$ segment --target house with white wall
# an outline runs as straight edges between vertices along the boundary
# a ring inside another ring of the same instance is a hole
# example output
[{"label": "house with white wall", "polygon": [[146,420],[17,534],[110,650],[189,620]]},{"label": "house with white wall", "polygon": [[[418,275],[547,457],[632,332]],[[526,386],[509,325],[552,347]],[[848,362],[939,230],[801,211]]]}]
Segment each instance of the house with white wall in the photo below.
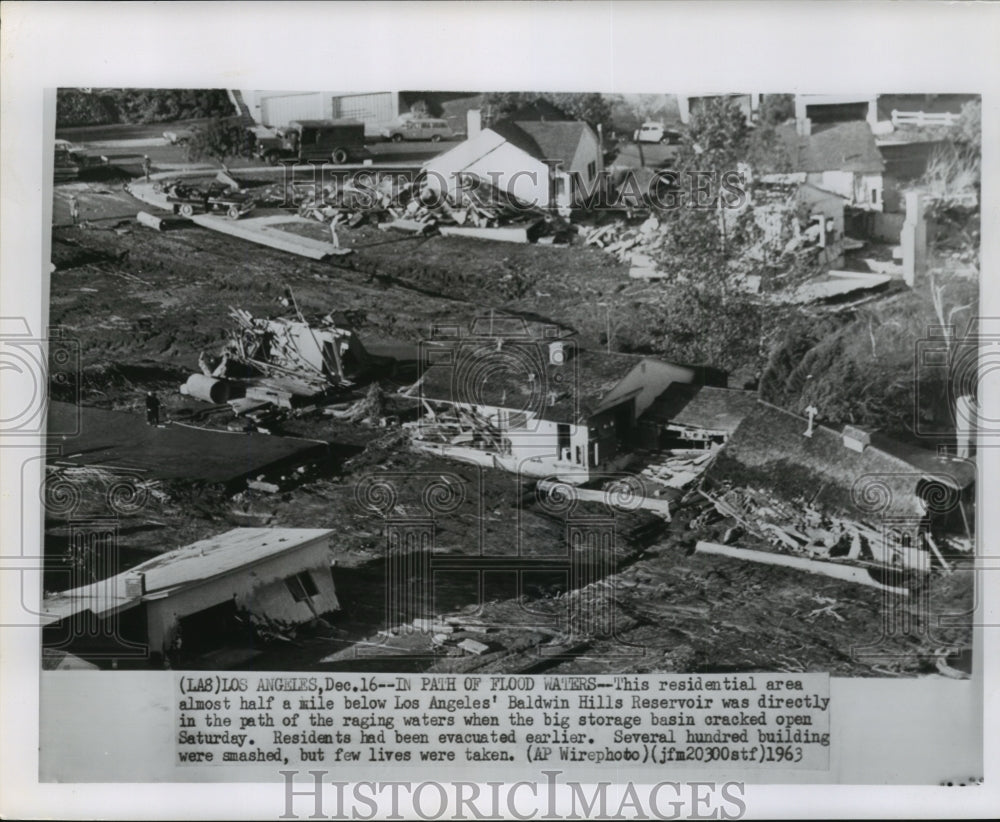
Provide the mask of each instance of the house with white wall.
[{"label": "house with white wall", "polygon": [[437,190],[453,193],[463,182],[473,179],[496,188],[530,206],[538,208],[571,208],[584,202],[602,181],[603,157],[600,140],[592,128],[583,121],[500,121],[487,128],[478,128],[478,118],[469,116],[468,138],[457,146],[425,163],[429,184]]},{"label": "house with white wall", "polygon": [[529,476],[558,476],[579,484],[622,466],[629,460],[637,419],[670,384],[695,382],[695,370],[648,357],[577,349],[572,339],[511,341],[499,336],[494,339],[461,340],[428,348],[428,360],[421,377],[419,395],[424,416],[413,427],[415,447],[444,455]]},{"label": "house with white wall", "polygon": [[[184,652],[210,651],[228,643],[243,625],[245,634],[253,627],[279,632],[310,622],[339,608],[330,568],[333,531],[325,529],[239,528],[157,556],[117,575],[84,586],[45,597],[42,604],[42,623],[50,636],[65,636],[67,628],[84,618],[92,624],[113,621],[117,633],[140,645],[147,645],[151,661]],[[82,647],[78,654],[85,658],[92,653],[107,659],[108,649]]]},{"label": "house with white wall", "polygon": [[763,169],[762,182],[769,182],[769,176],[776,173],[783,181],[808,183],[816,188],[842,196],[854,207],[870,211],[882,211],[885,164],[868,124],[863,121],[844,122],[822,128],[813,129],[808,120],[794,125],[789,123],[778,127],[777,134],[784,151],[785,168]]}]

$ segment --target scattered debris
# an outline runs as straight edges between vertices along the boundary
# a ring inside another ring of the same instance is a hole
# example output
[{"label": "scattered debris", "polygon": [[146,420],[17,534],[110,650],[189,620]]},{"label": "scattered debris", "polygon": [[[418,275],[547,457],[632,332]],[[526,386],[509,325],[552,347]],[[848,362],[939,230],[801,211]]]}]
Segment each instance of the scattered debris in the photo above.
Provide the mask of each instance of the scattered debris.
[{"label": "scattered debris", "polygon": [[[218,355],[202,353],[198,359],[202,374],[189,377],[186,394],[218,403],[239,397],[237,386],[245,386],[245,398],[250,401],[291,407],[295,398],[322,395],[334,390],[350,388],[366,371],[371,361],[359,339],[342,318],[334,319],[333,313],[310,323],[299,313],[296,318],[255,319],[248,311],[230,309],[236,328]],[[242,403],[239,408],[244,414],[254,406]]]}]

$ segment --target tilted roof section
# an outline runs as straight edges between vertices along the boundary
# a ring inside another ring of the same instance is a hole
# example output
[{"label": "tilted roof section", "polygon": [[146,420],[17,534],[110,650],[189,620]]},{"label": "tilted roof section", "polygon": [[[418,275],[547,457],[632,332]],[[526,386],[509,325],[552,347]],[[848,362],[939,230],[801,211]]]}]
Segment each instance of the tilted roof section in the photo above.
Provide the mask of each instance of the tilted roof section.
[{"label": "tilted roof section", "polygon": [[777,134],[784,146],[794,172],[817,172],[837,170],[860,173],[878,173],[884,171],[885,165],[868,123],[861,121],[840,123],[826,128],[817,128],[809,137],[797,134],[794,124],[785,124],[777,128]]},{"label": "tilted roof section", "polygon": [[735,431],[744,418],[755,410],[757,403],[756,394],[751,391],[681,383],[673,383],[660,394],[648,410],[642,415],[642,419],[713,431],[722,431],[729,433]]},{"label": "tilted roof section", "polygon": [[547,344],[508,343],[501,340],[499,345],[494,341],[461,342],[428,348],[430,364],[424,369],[420,396],[429,400],[504,408],[516,412],[527,412],[542,420],[579,423],[601,409],[603,399],[640,363],[654,359],[635,355],[575,349],[565,342],[568,357],[563,364],[551,364]]}]

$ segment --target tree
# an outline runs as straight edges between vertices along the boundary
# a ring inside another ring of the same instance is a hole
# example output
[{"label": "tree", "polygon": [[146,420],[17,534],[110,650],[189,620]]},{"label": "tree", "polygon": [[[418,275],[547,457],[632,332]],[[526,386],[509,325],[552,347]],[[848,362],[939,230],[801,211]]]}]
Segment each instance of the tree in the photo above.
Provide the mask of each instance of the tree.
[{"label": "tree", "polygon": [[691,117],[678,162],[678,166],[723,171],[735,169],[736,163],[745,159],[749,129],[744,112],[734,100],[727,98],[707,98]]},{"label": "tree", "polygon": [[795,98],[793,94],[769,94],[763,96],[758,114],[758,124],[770,126],[778,125],[795,117]]},{"label": "tree", "polygon": [[600,124],[606,133],[612,126],[611,105],[603,95],[598,93],[549,93],[527,92],[493,92],[483,95],[483,105],[489,123],[517,114],[519,110],[538,108],[544,113],[547,109],[554,115],[571,120],[583,120],[595,128]]},{"label": "tree", "polygon": [[115,123],[148,123],[228,115],[234,109],[226,91],[222,89],[131,89],[109,88],[86,92],[76,89],[60,89],[57,94],[57,124],[61,126]]},{"label": "tree", "polygon": [[253,132],[248,129],[242,119],[237,117],[215,118],[203,126],[195,130],[186,147],[187,158],[193,161],[206,158],[215,160],[226,169],[226,159],[253,156],[255,138]]}]

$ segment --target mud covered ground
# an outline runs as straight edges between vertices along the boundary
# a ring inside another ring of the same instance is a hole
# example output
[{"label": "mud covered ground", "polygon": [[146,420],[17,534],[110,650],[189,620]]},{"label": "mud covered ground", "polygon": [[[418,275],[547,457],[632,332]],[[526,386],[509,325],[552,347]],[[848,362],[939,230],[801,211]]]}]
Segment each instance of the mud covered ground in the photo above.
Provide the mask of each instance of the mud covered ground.
[{"label": "mud covered ground", "polygon": [[[425,615],[449,614],[488,623],[490,652],[481,657],[460,659],[430,644],[426,633],[386,638],[385,544],[391,520],[423,518],[430,488],[461,498],[447,513],[434,515],[434,547],[439,555],[539,558],[565,552],[568,519],[546,510],[510,475],[411,453],[401,430],[346,423],[318,414],[285,421],[275,432],[338,443],[341,458],[300,478],[278,494],[161,484],[137,501],[119,520],[120,569],[150,556],[237,526],[328,527],[336,531],[339,550],[333,572],[342,609],[326,630],[283,637],[254,649],[253,667],[280,669],[453,670],[474,665],[497,671],[526,669],[538,664],[561,671],[828,671],[842,675],[915,675],[935,672],[938,658],[954,663],[971,636],[960,616],[942,629],[942,615],[961,615],[972,607],[971,570],[932,577],[926,597],[891,598],[877,590],[796,572],[691,553],[697,539],[720,539],[719,529],[691,532],[683,515],[670,525],[642,513],[614,514],[580,505],[573,516],[600,516],[613,531],[617,565],[577,592],[565,572],[539,572],[519,585],[508,573],[477,578],[454,570],[442,572],[424,606]],[[114,184],[73,184],[89,227],[68,226],[67,185],[55,188],[50,324],[78,343],[82,358],[77,384],[82,403],[138,413],[146,390],[159,391],[166,415],[222,428],[231,416],[181,396],[176,389],[196,369],[200,350],[217,350],[230,328],[229,305],[261,316],[287,313],[279,301],[289,286],[305,315],[350,311],[368,349],[401,360],[383,380],[386,390],[413,382],[416,345],[435,324],[466,324],[473,315],[493,307],[575,328],[595,348],[606,317],[593,304],[633,288],[624,268],[596,249],[527,246],[452,238],[420,239],[366,227],[342,232],[341,242],[356,254],[336,262],[313,262],[196,228],[157,233],[134,224],[139,205]],[[69,518],[53,508],[48,513],[46,551],[54,562],[45,586],[59,591]],[[107,514],[107,478],[76,477],[81,492],[74,516]],[[612,634],[601,638],[572,623],[572,601],[614,616]],[[371,479],[388,477],[394,489],[391,505],[371,492]],[[898,610],[915,618],[916,629],[902,635],[890,629]],[[64,398],[75,386],[53,385],[53,397]],[[397,656],[417,650],[424,656],[404,663]],[[539,647],[558,649],[539,664]]]}]

